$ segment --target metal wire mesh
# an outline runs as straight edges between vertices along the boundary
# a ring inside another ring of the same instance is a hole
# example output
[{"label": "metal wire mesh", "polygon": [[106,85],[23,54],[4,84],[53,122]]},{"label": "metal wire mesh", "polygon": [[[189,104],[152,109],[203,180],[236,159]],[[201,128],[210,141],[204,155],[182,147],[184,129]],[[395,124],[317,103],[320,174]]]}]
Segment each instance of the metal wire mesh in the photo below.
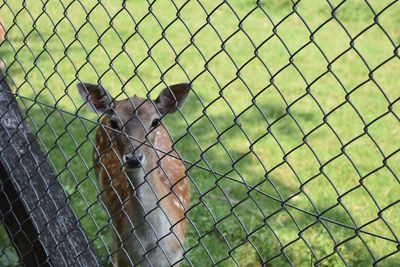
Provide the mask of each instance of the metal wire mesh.
[{"label": "metal wire mesh", "polygon": [[[164,118],[164,124],[174,141],[174,147],[184,161],[191,186],[191,203],[185,213],[189,225],[182,258],[179,263],[184,266],[288,266],[318,265],[331,266],[362,266],[369,265],[396,266],[400,260],[400,182],[398,174],[400,170],[400,100],[399,81],[400,1],[335,0],[213,1],[192,0],[142,1],[8,1],[0,3],[0,14],[6,35],[0,47],[2,67],[16,99],[25,113],[35,137],[55,171],[83,228],[101,260],[101,265],[110,266],[114,264],[112,257],[118,253],[111,244],[112,220],[101,200],[104,190],[97,183],[91,156],[99,117],[85,108],[74,84],[84,81],[103,85],[116,100],[136,95],[154,99],[165,86],[180,82],[191,82],[191,91],[185,105],[179,111]],[[5,230],[0,233],[0,265],[15,266],[21,263]]]}]

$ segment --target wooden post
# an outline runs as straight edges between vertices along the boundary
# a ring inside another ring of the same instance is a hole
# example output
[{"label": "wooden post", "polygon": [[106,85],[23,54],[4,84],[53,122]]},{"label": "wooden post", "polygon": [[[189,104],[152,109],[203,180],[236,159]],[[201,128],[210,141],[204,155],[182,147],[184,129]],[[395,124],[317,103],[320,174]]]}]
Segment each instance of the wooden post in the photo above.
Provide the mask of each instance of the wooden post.
[{"label": "wooden post", "polygon": [[21,260],[25,266],[50,266],[44,249],[38,239],[37,233],[35,228],[31,221],[27,212],[3,166],[0,163],[0,178],[2,187],[0,191],[0,207],[1,219],[9,236],[11,241],[16,249]]},{"label": "wooden post", "polygon": [[68,201],[67,196],[30,130],[12,92],[9,87],[3,74],[0,71],[0,176],[1,180],[0,195],[0,208],[1,218],[20,256],[22,263],[26,266],[100,266],[99,262]]}]

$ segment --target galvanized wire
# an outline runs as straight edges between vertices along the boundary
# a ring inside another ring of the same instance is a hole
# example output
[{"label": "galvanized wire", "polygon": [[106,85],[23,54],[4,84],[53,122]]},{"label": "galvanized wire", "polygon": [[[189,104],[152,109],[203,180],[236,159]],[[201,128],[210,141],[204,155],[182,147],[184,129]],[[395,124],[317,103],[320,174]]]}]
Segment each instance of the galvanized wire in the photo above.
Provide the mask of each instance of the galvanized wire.
[{"label": "galvanized wire", "polygon": [[[398,161],[400,146],[399,91],[391,88],[398,86],[393,76],[399,75],[399,20],[389,18],[400,11],[400,3],[392,0],[377,4],[370,1],[321,1],[315,11],[307,1],[223,1],[211,4],[206,1],[179,0],[113,4],[96,1],[90,4],[83,1],[42,1],[38,3],[2,1],[0,11],[6,34],[0,49],[4,72],[39,144],[57,174],[76,211],[81,225],[94,245],[103,265],[113,265],[110,231],[114,226],[100,198],[104,191],[97,184],[91,159],[95,130],[101,126],[98,118],[85,112],[74,85],[82,80],[106,86],[113,78],[113,98],[131,97],[131,83],[141,87],[146,97],[153,98],[160,88],[171,84],[171,75],[179,77],[179,82],[190,82],[192,88],[188,102],[172,119],[165,118],[165,123],[181,160],[185,163],[191,186],[191,204],[185,213],[190,225],[181,264],[192,266],[219,265],[256,266],[260,265],[293,266],[302,264],[347,266],[368,264],[373,265],[395,266],[400,259],[400,222],[398,218],[400,185]],[[12,266],[20,263],[11,241],[2,230],[0,264]],[[137,52],[129,46],[135,39],[144,51]],[[76,10],[85,15],[83,22],[74,18]],[[327,46],[339,42],[337,51],[330,51]],[[198,20],[188,17],[188,13],[202,14]],[[70,26],[71,36],[63,36],[66,25]],[[173,15],[163,13],[164,4]],[[49,31],[44,30],[42,20],[46,20]],[[119,58],[124,58],[124,67],[119,66]],[[252,69],[258,77],[248,77]],[[212,39],[203,40],[206,31]],[[188,65],[187,61],[192,55],[195,60]],[[39,198],[47,192],[37,192]],[[265,53],[279,54],[276,58]],[[326,34],[332,26],[332,35]],[[220,12],[227,16],[219,19]],[[271,30],[264,33],[263,26]],[[76,54],[86,57],[76,59]],[[269,103],[264,97],[272,97]]]}]

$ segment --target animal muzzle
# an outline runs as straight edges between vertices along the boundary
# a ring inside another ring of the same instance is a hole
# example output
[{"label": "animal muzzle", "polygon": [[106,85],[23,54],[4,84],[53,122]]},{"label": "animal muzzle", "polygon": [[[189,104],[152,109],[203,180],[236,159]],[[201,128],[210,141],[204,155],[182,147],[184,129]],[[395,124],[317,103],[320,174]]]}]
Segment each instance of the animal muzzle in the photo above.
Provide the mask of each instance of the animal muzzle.
[{"label": "animal muzzle", "polygon": [[126,154],[123,155],[123,161],[124,167],[129,168],[138,168],[142,166],[143,166],[144,160],[145,159],[144,155],[140,152],[136,151],[138,152]]}]

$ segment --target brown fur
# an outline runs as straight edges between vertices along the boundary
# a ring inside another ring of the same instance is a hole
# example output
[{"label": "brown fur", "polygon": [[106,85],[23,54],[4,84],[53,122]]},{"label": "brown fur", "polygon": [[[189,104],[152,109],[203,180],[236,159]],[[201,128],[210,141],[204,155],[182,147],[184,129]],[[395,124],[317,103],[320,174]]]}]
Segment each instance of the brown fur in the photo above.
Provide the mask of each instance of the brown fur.
[{"label": "brown fur", "polygon": [[[103,191],[102,196],[115,225],[122,225],[127,219],[126,214],[131,214],[135,208],[130,199],[132,199],[132,191],[129,183],[129,179],[123,171],[121,161],[116,151],[118,151],[116,145],[110,141],[114,136],[113,130],[108,130],[104,127],[99,127],[96,136],[96,146],[93,159],[95,163],[95,169],[99,184]],[[186,231],[186,220],[184,220],[184,210],[174,208],[171,204],[173,200],[177,200],[181,202],[178,198],[182,196],[184,208],[188,208],[190,199],[189,192],[189,184],[188,179],[185,174],[185,168],[181,160],[174,158],[178,156],[171,148],[171,142],[165,129],[160,127],[163,140],[155,145],[160,145],[158,155],[161,159],[161,168],[152,171],[152,176],[157,178],[151,180],[159,198],[163,198],[160,204],[166,206],[173,219],[174,223],[179,222],[177,226],[179,238],[184,241],[184,235]],[[107,117],[102,120],[102,125],[109,126],[109,120]],[[174,169],[168,166],[176,166]],[[171,152],[170,154],[160,152]],[[169,181],[167,184],[162,181]],[[102,137],[103,142],[99,142]]]},{"label": "brown fur", "polygon": [[[167,257],[173,257],[177,260],[185,238],[187,224],[184,211],[188,209],[190,199],[188,178],[185,173],[186,168],[172,147],[171,141],[166,130],[162,124],[155,128],[151,125],[153,119],[159,117],[158,111],[152,102],[135,96],[131,98],[112,103],[107,92],[99,86],[81,83],[78,87],[82,96],[89,101],[96,111],[105,112],[112,105],[114,112],[105,114],[97,131],[93,156],[95,170],[101,190],[100,194],[112,221],[113,229],[113,243],[114,263],[118,266],[128,266],[138,262],[131,254],[139,256],[144,266],[148,260],[150,265],[165,266],[168,262],[160,257],[160,250],[164,253],[164,249],[168,250]],[[187,85],[181,84],[170,87],[174,90],[165,89],[156,101],[159,109],[162,113],[174,112],[183,102],[187,95]],[[169,232],[163,236],[151,237],[147,240],[146,228],[140,228],[140,221],[150,224],[146,218],[149,213],[143,214],[145,209],[142,202],[142,201],[158,201],[153,203],[162,210],[153,214],[156,218],[161,217],[152,222],[159,223],[153,227],[161,227],[159,233]],[[136,184],[139,179],[128,172],[121,160],[123,155],[139,152],[146,156],[143,164],[144,176],[143,184]],[[147,241],[147,247],[142,251],[138,251],[138,244],[135,240]],[[124,126],[117,130],[112,129],[112,120]],[[134,229],[142,230],[142,238],[133,236]],[[138,193],[144,183],[153,191],[142,191]],[[141,257],[142,253],[146,253],[146,259]],[[150,197],[145,197],[150,193]],[[150,254],[153,249],[154,254]]]}]

